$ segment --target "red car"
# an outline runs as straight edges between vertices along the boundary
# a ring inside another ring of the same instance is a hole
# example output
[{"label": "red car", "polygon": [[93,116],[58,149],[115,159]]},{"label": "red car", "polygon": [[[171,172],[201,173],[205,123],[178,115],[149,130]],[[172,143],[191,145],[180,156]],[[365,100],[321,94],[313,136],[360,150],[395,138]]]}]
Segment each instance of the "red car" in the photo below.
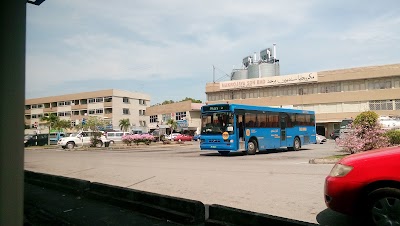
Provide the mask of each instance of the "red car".
[{"label": "red car", "polygon": [[368,220],[377,225],[400,225],[400,146],[395,147],[384,148],[351,155],[344,158],[337,163],[326,178],[325,183],[325,204],[331,209],[342,213],[351,215],[364,214],[368,215]]},{"label": "red car", "polygon": [[193,140],[193,136],[182,134],[178,135],[174,138],[174,141],[191,141]]}]

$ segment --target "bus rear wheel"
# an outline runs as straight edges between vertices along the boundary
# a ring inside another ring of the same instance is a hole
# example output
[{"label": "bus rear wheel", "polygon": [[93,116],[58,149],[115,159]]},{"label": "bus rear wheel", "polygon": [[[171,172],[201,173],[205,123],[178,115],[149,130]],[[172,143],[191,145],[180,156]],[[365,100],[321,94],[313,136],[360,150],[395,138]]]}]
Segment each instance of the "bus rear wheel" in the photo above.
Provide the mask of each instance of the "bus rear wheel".
[{"label": "bus rear wheel", "polygon": [[293,146],[291,147],[286,148],[291,151],[294,151],[292,150],[296,151],[300,150],[301,146],[301,142],[299,138],[297,137],[296,136],[293,142]]},{"label": "bus rear wheel", "polygon": [[248,147],[247,154],[250,155],[255,155],[258,148],[257,146],[257,142],[254,140],[250,140],[248,143]]}]

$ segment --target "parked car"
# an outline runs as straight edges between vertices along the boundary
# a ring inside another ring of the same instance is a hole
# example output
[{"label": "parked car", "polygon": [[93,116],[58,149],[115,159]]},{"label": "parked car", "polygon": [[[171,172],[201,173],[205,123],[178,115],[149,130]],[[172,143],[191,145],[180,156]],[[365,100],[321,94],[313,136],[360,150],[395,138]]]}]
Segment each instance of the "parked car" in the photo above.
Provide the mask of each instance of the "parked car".
[{"label": "parked car", "polygon": [[317,143],[316,141],[317,144],[321,144],[327,141],[326,137],[318,134],[316,135],[316,139]]},{"label": "parked car", "polygon": [[196,141],[201,139],[201,135],[200,134],[196,134],[198,135],[193,136],[193,140]]},{"label": "parked car", "polygon": [[[93,136],[93,132],[83,131],[76,134],[72,134],[68,137],[61,138],[56,144],[64,149],[73,149],[74,147],[85,146],[90,146],[91,144],[91,139]],[[107,141],[109,145],[110,141],[105,137],[104,133],[100,131],[99,133],[101,134],[99,138],[99,142],[97,144],[96,142],[96,147],[102,147]]]},{"label": "parked car", "polygon": [[105,136],[109,140],[111,144],[113,144],[117,142],[122,142],[122,138],[124,135],[128,135],[131,133],[129,132],[107,132]]},{"label": "parked car", "polygon": [[25,135],[24,138],[24,145],[25,147],[32,146],[43,146],[48,144],[48,134],[38,134],[36,135]]},{"label": "parked car", "polygon": [[340,129],[336,129],[330,134],[330,138],[334,140],[337,140],[335,139],[339,138],[340,134]]},{"label": "parked car", "polygon": [[331,209],[345,214],[354,215],[368,216],[369,221],[377,225],[400,225],[400,146],[368,151],[361,153],[353,154],[342,159],[334,166],[330,173],[326,178],[324,191],[325,195],[325,204]]},{"label": "parked car", "polygon": [[173,134],[169,134],[169,135],[165,137],[165,139],[172,140],[173,140],[177,137],[176,136],[180,135],[180,133],[171,133]]},{"label": "parked car", "polygon": [[184,134],[181,134],[177,135],[174,139],[174,141],[191,141],[193,140],[193,136],[188,135]]}]

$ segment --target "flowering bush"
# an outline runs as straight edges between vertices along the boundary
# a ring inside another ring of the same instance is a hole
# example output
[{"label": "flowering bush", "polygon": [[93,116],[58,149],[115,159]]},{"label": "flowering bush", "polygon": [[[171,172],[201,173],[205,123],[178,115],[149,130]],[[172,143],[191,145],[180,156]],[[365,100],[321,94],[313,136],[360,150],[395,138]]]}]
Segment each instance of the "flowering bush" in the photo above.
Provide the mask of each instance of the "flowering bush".
[{"label": "flowering bush", "polygon": [[138,144],[141,143],[141,142],[146,144],[149,145],[154,138],[152,135],[148,134],[135,134],[131,135],[124,135],[122,138],[123,143],[127,144],[129,146],[133,143],[135,143],[136,145],[140,145]]},{"label": "flowering bush", "polygon": [[351,154],[364,151],[385,147],[390,146],[389,138],[385,134],[385,130],[381,129],[381,126],[377,123],[373,124],[369,123],[363,123],[355,124],[351,124],[351,129],[348,134],[343,137],[341,137],[336,141],[337,145],[344,148],[344,150],[350,152]]}]

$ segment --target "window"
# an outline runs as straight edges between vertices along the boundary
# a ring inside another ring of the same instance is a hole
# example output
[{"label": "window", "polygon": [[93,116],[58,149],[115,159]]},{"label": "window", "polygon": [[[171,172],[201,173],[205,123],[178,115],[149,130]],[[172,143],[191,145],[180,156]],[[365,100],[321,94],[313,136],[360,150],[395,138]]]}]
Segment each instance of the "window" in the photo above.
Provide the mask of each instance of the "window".
[{"label": "window", "polygon": [[369,106],[370,110],[393,110],[393,101],[391,100],[376,100],[374,101],[369,101]]},{"label": "window", "polygon": [[89,114],[88,112],[89,115],[94,114],[95,114],[95,109],[89,109]]},{"label": "window", "polygon": [[175,117],[176,119],[174,120],[184,120],[186,117],[186,112],[176,112],[176,116]]},{"label": "window", "polygon": [[71,120],[70,125],[71,123],[71,127],[75,127],[76,125],[76,121],[75,120]]},{"label": "window", "polygon": [[37,108],[43,108],[43,104],[39,104],[38,103]]},{"label": "window", "polygon": [[71,116],[71,112],[69,111],[63,113],[66,114],[63,116]]},{"label": "window", "polygon": [[58,116],[65,116],[65,112],[58,112]]},{"label": "window", "polygon": [[71,101],[66,101],[65,100],[64,105],[71,105]]},{"label": "window", "polygon": [[144,116],[146,114],[146,110],[145,110],[142,111]]},{"label": "window", "polygon": [[32,114],[31,117],[32,118],[37,118],[37,115],[36,114]]},{"label": "window", "polygon": [[130,113],[129,109],[127,108],[123,108],[123,114],[125,115],[129,115]]},{"label": "window", "polygon": [[396,99],[398,100],[395,100],[395,110],[400,110],[400,99]]},{"label": "window", "polygon": [[143,99],[139,99],[139,104],[142,105],[146,105],[146,101]]},{"label": "window", "polygon": [[112,97],[104,97],[104,102],[112,102]]},{"label": "window", "polygon": [[165,122],[166,122],[171,119],[171,114],[163,114],[162,117],[162,121]]},{"label": "window", "polygon": [[123,97],[123,103],[129,103],[129,98],[127,97]]},{"label": "window", "polygon": [[88,100],[89,103],[94,103],[95,101],[95,99],[91,98],[89,99]]},{"label": "window", "polygon": [[96,114],[103,114],[104,112],[102,108],[98,109],[96,109]]},{"label": "window", "polygon": [[95,102],[100,102],[98,103],[103,102],[103,97],[97,97],[96,99],[95,97]]},{"label": "window", "polygon": [[370,80],[369,83],[368,87],[370,90],[375,89],[388,89],[392,88],[392,83],[391,79],[377,79],[373,80]]},{"label": "window", "polygon": [[35,104],[31,105],[32,110],[33,109],[36,109],[38,107],[36,106],[38,105]]},{"label": "window", "polygon": [[150,118],[150,123],[154,123],[158,122],[158,115],[151,115]]}]

